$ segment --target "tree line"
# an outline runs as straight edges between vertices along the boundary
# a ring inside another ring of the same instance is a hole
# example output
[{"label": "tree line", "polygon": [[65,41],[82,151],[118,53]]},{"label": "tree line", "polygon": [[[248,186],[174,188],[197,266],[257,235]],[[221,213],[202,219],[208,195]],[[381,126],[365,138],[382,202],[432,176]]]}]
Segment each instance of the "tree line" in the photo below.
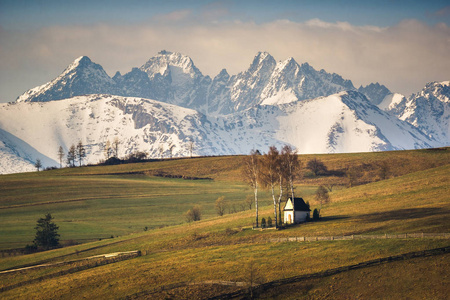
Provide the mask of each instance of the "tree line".
[{"label": "tree line", "polygon": [[84,145],[81,140],[76,144],[76,145],[72,144],[69,149],[66,155],[62,146],[59,147],[58,150],[57,154],[59,159],[60,167],[61,169],[63,162],[65,156],[66,160],[67,166],[71,167],[75,167],[77,162],[81,167],[86,156],[86,149]]}]

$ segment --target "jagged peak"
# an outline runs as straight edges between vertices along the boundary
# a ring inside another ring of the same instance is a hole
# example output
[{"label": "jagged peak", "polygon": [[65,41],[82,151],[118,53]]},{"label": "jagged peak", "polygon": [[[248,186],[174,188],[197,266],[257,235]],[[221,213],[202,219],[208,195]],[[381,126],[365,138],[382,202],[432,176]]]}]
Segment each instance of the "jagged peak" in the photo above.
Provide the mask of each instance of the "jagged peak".
[{"label": "jagged peak", "polygon": [[72,69],[76,68],[80,66],[84,66],[92,63],[91,59],[89,57],[85,56],[81,56],[76,59],[69,65],[68,69]]},{"label": "jagged peak", "polygon": [[251,65],[250,66],[249,71],[253,72],[259,70],[264,65],[271,66],[269,67],[274,67],[276,64],[276,62],[274,58],[267,52],[258,52],[256,56],[255,56]]},{"label": "jagged peak", "polygon": [[223,68],[215,78],[229,78],[230,76],[226,69],[224,67],[224,70]]},{"label": "jagged peak", "polygon": [[289,57],[289,58],[284,61],[283,61],[278,64],[278,68],[280,69],[284,69],[295,66],[299,66],[298,64],[293,57]]},{"label": "jagged peak", "polygon": [[195,66],[192,60],[189,56],[182,54],[178,52],[174,52],[162,50],[155,56],[149,59],[144,65],[140,67],[140,70],[147,72],[151,76],[157,73],[164,74],[169,66],[173,66],[178,67],[182,69],[184,73],[190,73],[192,77],[194,73],[195,74],[202,74]]}]

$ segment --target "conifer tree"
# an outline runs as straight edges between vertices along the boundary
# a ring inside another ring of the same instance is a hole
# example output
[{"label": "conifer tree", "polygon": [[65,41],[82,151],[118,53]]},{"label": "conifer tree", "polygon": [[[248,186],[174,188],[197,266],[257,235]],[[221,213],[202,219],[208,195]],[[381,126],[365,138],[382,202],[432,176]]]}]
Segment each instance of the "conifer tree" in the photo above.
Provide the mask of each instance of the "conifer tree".
[{"label": "conifer tree", "polygon": [[36,231],[36,235],[34,240],[35,246],[42,247],[47,250],[51,248],[55,247],[59,245],[59,235],[56,231],[60,228],[52,221],[53,218],[50,213],[47,213],[44,218],[38,219],[36,227],[35,226]]}]

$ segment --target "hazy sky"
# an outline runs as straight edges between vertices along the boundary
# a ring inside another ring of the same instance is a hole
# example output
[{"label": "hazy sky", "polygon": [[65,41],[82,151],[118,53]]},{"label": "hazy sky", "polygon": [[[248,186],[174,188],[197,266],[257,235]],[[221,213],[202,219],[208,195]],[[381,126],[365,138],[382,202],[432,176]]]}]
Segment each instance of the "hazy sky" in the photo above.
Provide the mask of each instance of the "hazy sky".
[{"label": "hazy sky", "polygon": [[73,60],[82,55],[87,55],[95,62],[101,64],[111,77],[116,71],[127,72],[133,67],[139,67],[161,50],[177,51],[190,56],[198,68],[206,75],[215,76],[225,67],[231,75],[246,70],[258,51],[268,51],[279,61],[293,56],[298,63],[308,62],[317,70],[324,69],[328,72],[335,72],[352,81],[356,87],[374,82],[386,85],[391,91],[409,94],[420,91],[427,82],[450,80],[450,1],[409,1],[397,0],[365,1],[359,0],[337,1],[280,0],[272,1],[257,0],[191,1],[142,1],[49,0],[43,1],[0,0],[0,102],[13,101],[26,90],[45,83],[57,77]]}]

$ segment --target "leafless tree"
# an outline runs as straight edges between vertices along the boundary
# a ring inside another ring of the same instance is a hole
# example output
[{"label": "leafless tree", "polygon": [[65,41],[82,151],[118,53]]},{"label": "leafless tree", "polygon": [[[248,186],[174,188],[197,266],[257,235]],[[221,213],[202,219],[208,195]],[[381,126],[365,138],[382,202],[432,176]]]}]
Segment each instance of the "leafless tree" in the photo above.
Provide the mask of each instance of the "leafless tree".
[{"label": "leafless tree", "polygon": [[189,152],[189,153],[191,159],[193,155],[194,143],[192,140],[189,140],[187,144],[187,145]]},{"label": "leafless tree", "polygon": [[308,162],[306,168],[312,171],[314,175],[315,176],[316,176],[321,173],[325,173],[327,172],[327,168],[323,162],[316,158],[314,158],[309,161]]},{"label": "leafless tree", "polygon": [[62,146],[60,146],[58,150],[58,156],[60,164],[60,168],[62,168],[62,161],[65,155],[64,150]]},{"label": "leafless tree", "polygon": [[104,154],[107,161],[113,154],[113,150],[114,151],[109,140],[108,139],[104,147]]},{"label": "leafless tree", "polygon": [[319,186],[315,193],[315,197],[320,203],[320,211],[322,208],[322,204],[324,203],[328,203],[330,199],[328,192],[328,191],[323,185]]},{"label": "leafless tree", "polygon": [[115,137],[114,141],[113,142],[114,156],[117,158],[119,158],[119,148],[120,142],[118,137]]},{"label": "leafless tree", "polygon": [[245,179],[248,183],[254,190],[254,196],[256,215],[256,227],[259,227],[258,210],[258,192],[260,176],[260,158],[257,150],[252,150],[248,156],[244,157],[244,165],[243,174]]},{"label": "leafless tree", "polygon": [[294,181],[297,176],[298,175],[301,168],[301,163],[298,158],[298,156],[296,150],[293,150],[291,146],[287,145],[285,145],[282,150],[281,154],[282,156],[282,160],[284,161],[286,176],[289,186],[291,194],[292,199],[294,199]]},{"label": "leafless tree", "polygon": [[38,172],[39,172],[41,167],[42,167],[42,164],[40,159],[37,159],[34,166],[36,167]]},{"label": "leafless tree", "polygon": [[[280,179],[280,175],[279,171],[280,167],[280,157],[279,152],[275,146],[271,146],[267,154],[263,155],[262,162],[262,168],[263,180],[264,186],[268,187],[271,192],[274,208],[274,213],[275,223],[278,227],[277,208],[277,201],[275,193],[275,187]],[[280,194],[282,194],[282,186],[280,183]]]},{"label": "leafless tree", "polygon": [[223,216],[225,212],[225,210],[227,206],[224,195],[218,198],[215,203],[215,207],[216,211],[219,216]]}]

